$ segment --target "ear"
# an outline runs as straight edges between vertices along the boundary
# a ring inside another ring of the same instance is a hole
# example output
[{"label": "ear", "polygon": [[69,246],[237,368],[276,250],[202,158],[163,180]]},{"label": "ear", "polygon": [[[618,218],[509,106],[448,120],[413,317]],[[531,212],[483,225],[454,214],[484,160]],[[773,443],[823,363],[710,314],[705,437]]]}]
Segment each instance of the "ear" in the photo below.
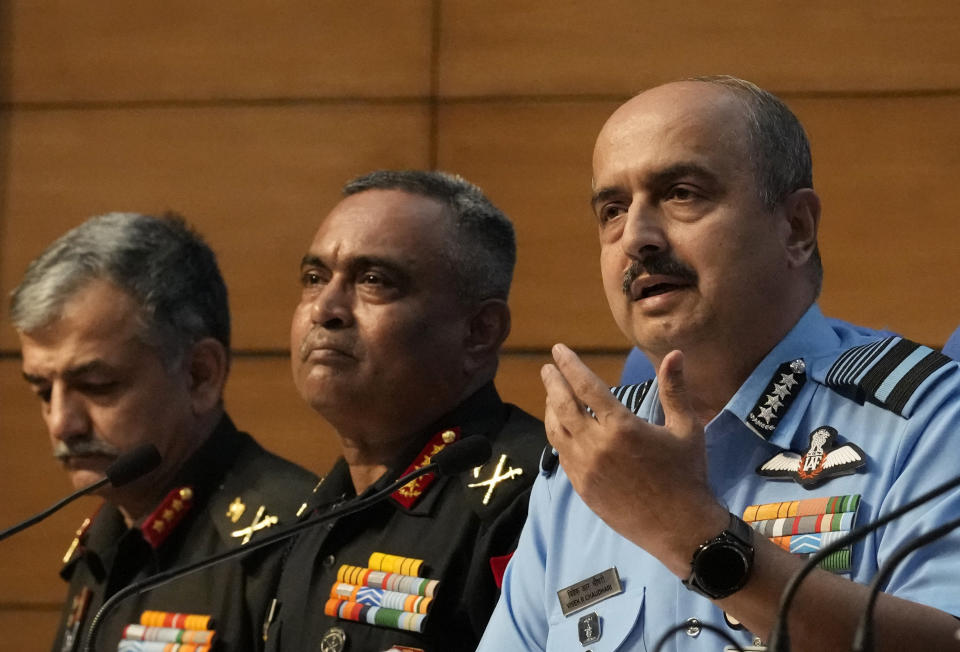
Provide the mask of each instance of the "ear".
[{"label": "ear", "polygon": [[784,201],[785,214],[787,229],[785,247],[787,253],[789,267],[798,268],[806,264],[813,256],[817,246],[817,236],[820,218],[821,207],[819,198],[812,188],[805,188],[794,191]]},{"label": "ear", "polygon": [[223,344],[214,338],[206,337],[193,344],[189,357],[190,390],[194,414],[203,415],[213,409],[220,403],[229,368],[229,359]]},{"label": "ear", "polygon": [[500,299],[488,299],[481,302],[475,309],[467,325],[465,348],[469,358],[479,366],[486,363],[491,359],[495,360],[500,347],[509,334],[511,325],[510,311],[506,302]]}]

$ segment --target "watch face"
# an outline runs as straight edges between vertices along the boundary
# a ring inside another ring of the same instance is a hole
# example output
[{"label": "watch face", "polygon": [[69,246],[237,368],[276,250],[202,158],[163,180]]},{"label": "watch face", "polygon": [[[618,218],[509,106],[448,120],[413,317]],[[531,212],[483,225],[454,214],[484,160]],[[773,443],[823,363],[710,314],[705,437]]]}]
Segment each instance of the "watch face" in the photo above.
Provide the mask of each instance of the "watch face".
[{"label": "watch face", "polygon": [[711,594],[728,594],[740,588],[746,581],[750,565],[749,561],[743,551],[737,545],[727,542],[716,542],[702,550],[696,561],[695,575],[703,588]]}]

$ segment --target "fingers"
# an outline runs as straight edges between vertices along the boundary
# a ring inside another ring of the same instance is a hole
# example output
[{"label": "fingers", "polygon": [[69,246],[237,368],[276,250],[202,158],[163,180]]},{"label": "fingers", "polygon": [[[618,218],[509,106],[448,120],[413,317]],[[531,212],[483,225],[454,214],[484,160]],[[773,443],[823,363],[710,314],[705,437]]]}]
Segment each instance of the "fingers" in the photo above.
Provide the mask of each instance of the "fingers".
[{"label": "fingers", "polygon": [[685,380],[683,368],[684,362],[684,357],[681,351],[675,350],[664,356],[657,374],[659,389],[659,394],[665,417],[665,426],[671,431],[680,436],[687,436],[698,432],[700,428],[699,420],[695,413]]},{"label": "fingers", "polygon": [[557,344],[551,349],[557,367],[569,386],[572,394],[581,406],[585,405],[591,408],[599,421],[603,422],[605,416],[613,410],[623,409],[621,405],[609,390],[609,386],[601,379],[568,347],[563,344]]}]

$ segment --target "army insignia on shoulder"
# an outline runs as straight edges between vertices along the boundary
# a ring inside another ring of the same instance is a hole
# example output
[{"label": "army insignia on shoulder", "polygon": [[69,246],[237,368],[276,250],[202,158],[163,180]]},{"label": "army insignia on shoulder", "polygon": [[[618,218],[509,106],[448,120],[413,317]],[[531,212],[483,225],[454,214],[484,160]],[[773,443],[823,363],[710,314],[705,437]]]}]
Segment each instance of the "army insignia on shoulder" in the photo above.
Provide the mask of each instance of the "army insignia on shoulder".
[{"label": "army insignia on shoulder", "polygon": [[[479,488],[486,487],[487,489],[481,504],[487,505],[488,504],[497,485],[503,481],[512,479],[523,474],[523,469],[519,467],[509,467],[506,471],[502,470],[507,463],[507,455],[503,453],[500,457],[492,476],[486,480],[480,482],[468,484],[468,488]],[[474,467],[473,474],[474,478],[479,478],[480,470],[484,467]]]},{"label": "army insignia on shoulder", "polygon": [[240,545],[244,545],[250,541],[254,533],[260,530],[271,527],[279,522],[278,517],[273,515],[265,514],[266,507],[262,504],[258,509],[250,526],[236,530],[230,533],[233,538],[241,538]]},{"label": "army insignia on shoulder", "polygon": [[852,473],[866,464],[866,455],[859,447],[851,443],[835,446],[838,435],[837,430],[829,426],[822,426],[811,433],[809,447],[806,451],[800,454],[792,451],[783,451],[773,456],[757,468],[757,473],[764,477],[793,479],[805,488],[809,489],[833,477]]},{"label": "army insignia on shoulder", "polygon": [[790,362],[784,363],[779,366],[767,386],[763,394],[747,417],[746,424],[757,434],[765,439],[773,432],[806,382],[806,365],[802,359],[797,359]]},{"label": "army insignia on shoulder", "polygon": [[230,519],[232,523],[237,523],[245,511],[246,506],[238,495],[229,506],[226,515]]}]

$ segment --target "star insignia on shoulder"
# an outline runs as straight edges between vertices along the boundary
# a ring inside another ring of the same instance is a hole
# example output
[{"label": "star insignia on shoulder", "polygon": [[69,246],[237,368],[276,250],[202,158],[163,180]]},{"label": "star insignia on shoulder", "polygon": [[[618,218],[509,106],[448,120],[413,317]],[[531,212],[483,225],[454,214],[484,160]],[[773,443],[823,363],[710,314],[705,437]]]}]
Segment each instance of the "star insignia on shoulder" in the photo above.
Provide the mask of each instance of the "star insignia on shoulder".
[{"label": "star insignia on shoulder", "polygon": [[830,426],[822,426],[812,431],[808,449],[802,453],[787,450],[776,454],[758,467],[756,472],[761,476],[780,479],[792,479],[808,490],[832,477],[853,473],[866,464],[866,455],[857,445],[849,443],[836,446],[838,431]]}]

